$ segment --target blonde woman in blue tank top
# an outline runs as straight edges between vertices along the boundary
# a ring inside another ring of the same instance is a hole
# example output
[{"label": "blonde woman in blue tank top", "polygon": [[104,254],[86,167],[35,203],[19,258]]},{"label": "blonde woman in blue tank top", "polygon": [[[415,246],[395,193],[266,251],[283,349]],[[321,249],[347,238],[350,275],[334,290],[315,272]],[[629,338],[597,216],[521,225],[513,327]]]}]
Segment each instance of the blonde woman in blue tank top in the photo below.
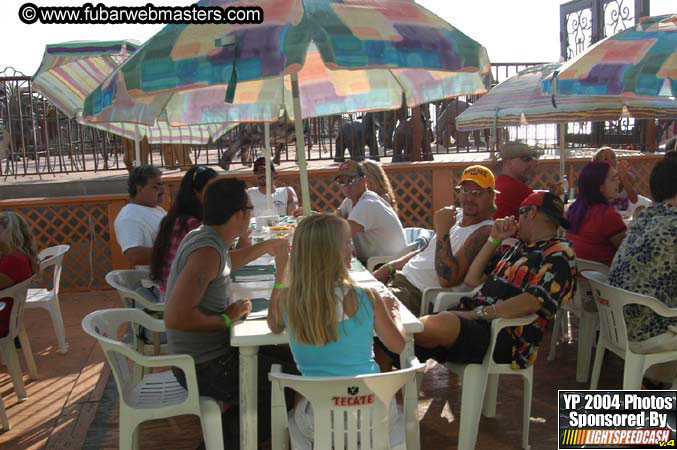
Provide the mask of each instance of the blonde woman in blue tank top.
[{"label": "blonde woman in blue tank top", "polygon": [[288,330],[291,349],[298,368],[304,376],[347,376],[380,372],[374,359],[373,338],[375,333],[389,350],[399,354],[405,346],[405,332],[400,318],[397,302],[390,298],[383,298],[375,291],[359,288],[351,278],[348,271],[352,255],[351,232],[347,221],[333,214],[321,214],[304,218],[296,230],[288,263],[277,258],[276,282],[285,287],[273,289],[268,318],[268,325],[273,332],[278,333]]}]

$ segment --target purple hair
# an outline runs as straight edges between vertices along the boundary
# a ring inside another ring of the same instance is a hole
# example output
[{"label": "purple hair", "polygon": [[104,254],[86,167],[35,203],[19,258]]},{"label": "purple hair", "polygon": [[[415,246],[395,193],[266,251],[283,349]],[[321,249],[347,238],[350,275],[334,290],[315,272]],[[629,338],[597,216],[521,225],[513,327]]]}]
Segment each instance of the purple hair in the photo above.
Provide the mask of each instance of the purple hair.
[{"label": "purple hair", "polygon": [[597,204],[608,204],[607,200],[601,192],[601,187],[604,183],[611,166],[606,162],[592,162],[585,165],[581,171],[578,178],[578,195],[576,199],[568,209],[567,216],[570,226],[569,232],[576,234],[586,214],[591,207]]}]

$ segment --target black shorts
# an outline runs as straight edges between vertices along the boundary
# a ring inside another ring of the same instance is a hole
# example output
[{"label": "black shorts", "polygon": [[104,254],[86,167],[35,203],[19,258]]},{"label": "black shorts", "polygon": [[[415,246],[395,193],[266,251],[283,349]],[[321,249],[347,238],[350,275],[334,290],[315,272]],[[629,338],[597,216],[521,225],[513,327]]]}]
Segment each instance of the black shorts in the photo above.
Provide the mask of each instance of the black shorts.
[{"label": "black shorts", "polygon": [[[473,320],[460,317],[460,331],[456,343],[450,347],[439,347],[432,349],[415,346],[415,352],[418,359],[423,362],[431,357],[440,363],[450,362],[455,363],[482,363],[489,345],[491,329],[491,321]],[[501,364],[512,363],[513,342],[511,337],[504,328],[498,334],[493,356],[495,362]]]}]

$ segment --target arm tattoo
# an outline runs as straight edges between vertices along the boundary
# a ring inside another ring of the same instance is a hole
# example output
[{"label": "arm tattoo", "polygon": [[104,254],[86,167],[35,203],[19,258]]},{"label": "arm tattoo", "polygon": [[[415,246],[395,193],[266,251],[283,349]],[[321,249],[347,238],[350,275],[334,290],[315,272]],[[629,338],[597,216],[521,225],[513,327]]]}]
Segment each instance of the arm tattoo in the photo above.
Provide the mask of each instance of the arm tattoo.
[{"label": "arm tattoo", "polygon": [[[484,227],[479,229],[472,233],[470,237],[465,241],[462,252],[463,250],[464,255],[469,263],[468,266],[469,266],[478,254],[486,242],[490,234],[491,229],[490,227]],[[482,228],[486,228],[486,232],[484,229]]]},{"label": "arm tattoo", "polygon": [[435,257],[435,270],[437,275],[450,283],[452,282],[458,272],[458,262],[451,249],[449,232],[437,238]]}]

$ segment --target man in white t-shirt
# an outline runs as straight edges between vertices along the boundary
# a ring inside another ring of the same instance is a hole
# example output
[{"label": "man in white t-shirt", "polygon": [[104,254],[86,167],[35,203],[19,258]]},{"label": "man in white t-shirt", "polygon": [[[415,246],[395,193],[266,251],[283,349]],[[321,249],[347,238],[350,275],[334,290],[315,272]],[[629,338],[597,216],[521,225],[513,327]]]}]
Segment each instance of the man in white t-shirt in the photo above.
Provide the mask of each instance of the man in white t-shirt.
[{"label": "man in white t-shirt", "polygon": [[351,228],[355,253],[360,260],[366,261],[369,257],[393,255],[399,254],[406,245],[405,233],[397,214],[389,204],[377,194],[367,189],[366,178],[359,164],[352,159],[341,164],[338,175],[335,179],[346,196],[344,203],[348,204],[346,217]]},{"label": "man in white t-shirt", "polygon": [[495,210],[495,179],[492,171],[483,166],[476,165],[465,168],[456,190],[460,199],[461,213],[454,207],[446,207],[437,211],[434,216],[434,226],[436,235],[423,250],[416,251],[383,265],[374,273],[375,277],[383,282],[389,281],[390,288],[402,303],[414,314],[419,316],[423,291],[427,288],[451,288],[456,291],[463,292],[472,290],[462,283],[470,265],[488,238],[493,224],[492,216]]},{"label": "man in white t-shirt", "polygon": [[[272,206],[275,213],[281,215],[291,215],[297,209],[298,198],[293,188],[288,186],[282,187],[276,187],[277,176],[274,166],[271,161],[271,184],[273,188],[272,199]],[[266,181],[265,158],[261,157],[254,161],[253,167],[253,171],[256,178],[257,187],[247,189],[247,192],[254,208],[253,215],[258,216],[264,215],[268,208],[266,194]]]},{"label": "man in white t-shirt", "polygon": [[114,222],[115,234],[123,253],[127,258],[130,264],[138,268],[151,264],[153,245],[159,230],[160,223],[166,214],[165,210],[159,206],[163,201],[164,185],[162,178],[162,172],[157,168],[151,165],[145,165],[134,168],[128,178],[128,190],[130,197],[129,203],[121,209]]}]

